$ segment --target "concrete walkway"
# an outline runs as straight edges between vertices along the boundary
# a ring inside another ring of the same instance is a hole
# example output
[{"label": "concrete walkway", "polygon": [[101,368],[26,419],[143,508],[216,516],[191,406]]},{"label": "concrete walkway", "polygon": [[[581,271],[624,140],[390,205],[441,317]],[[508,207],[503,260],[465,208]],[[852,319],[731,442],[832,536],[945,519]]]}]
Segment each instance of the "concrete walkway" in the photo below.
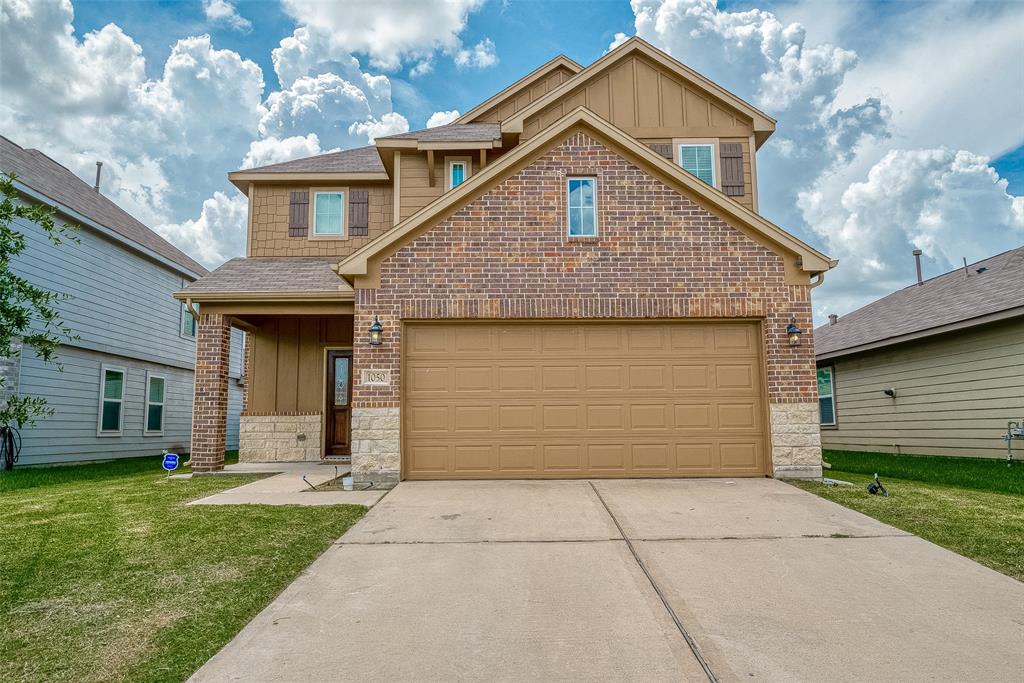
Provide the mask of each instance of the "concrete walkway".
[{"label": "concrete walkway", "polygon": [[676,480],[404,483],[388,495],[192,678],[196,681],[391,680],[864,680],[1019,680],[1024,664],[1024,584],[893,528],[778,481],[764,480]]},{"label": "concrete walkway", "polygon": [[381,490],[359,491],[312,491],[303,478],[315,487],[329,481],[348,471],[348,466],[337,466],[314,462],[304,463],[239,463],[228,465],[214,476],[237,474],[255,474],[262,473],[275,475],[187,503],[190,505],[237,505],[242,504],[314,506],[348,504],[374,506],[387,491]]}]

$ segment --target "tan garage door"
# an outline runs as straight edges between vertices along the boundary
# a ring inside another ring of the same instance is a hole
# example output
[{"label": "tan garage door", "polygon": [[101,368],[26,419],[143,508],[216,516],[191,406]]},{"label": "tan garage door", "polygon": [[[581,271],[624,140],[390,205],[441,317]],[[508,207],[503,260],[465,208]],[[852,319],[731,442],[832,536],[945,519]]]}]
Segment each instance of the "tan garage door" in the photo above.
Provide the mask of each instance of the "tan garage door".
[{"label": "tan garage door", "polygon": [[758,327],[752,323],[479,323],[410,323],[405,332],[403,431],[404,474],[407,479],[460,479],[760,475],[765,473],[765,421]]}]

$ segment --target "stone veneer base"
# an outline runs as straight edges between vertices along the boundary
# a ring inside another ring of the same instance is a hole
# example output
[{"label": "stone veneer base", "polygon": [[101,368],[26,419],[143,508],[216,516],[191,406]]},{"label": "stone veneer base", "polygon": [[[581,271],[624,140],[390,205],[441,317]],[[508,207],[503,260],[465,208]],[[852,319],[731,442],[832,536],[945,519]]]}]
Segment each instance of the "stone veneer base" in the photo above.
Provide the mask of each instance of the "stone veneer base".
[{"label": "stone veneer base", "polygon": [[304,415],[241,415],[240,420],[239,451],[239,461],[245,463],[316,461],[321,460],[321,441],[322,419],[320,414],[306,414]]},{"label": "stone veneer base", "polygon": [[364,408],[352,408],[352,450],[351,461],[352,475],[356,483],[372,483],[377,486],[387,486],[397,484],[400,477],[401,460],[400,441],[400,409],[396,407],[386,408]]},{"label": "stone veneer base", "polygon": [[818,407],[817,403],[774,403],[770,404],[773,473],[775,478],[822,478],[822,456]]}]

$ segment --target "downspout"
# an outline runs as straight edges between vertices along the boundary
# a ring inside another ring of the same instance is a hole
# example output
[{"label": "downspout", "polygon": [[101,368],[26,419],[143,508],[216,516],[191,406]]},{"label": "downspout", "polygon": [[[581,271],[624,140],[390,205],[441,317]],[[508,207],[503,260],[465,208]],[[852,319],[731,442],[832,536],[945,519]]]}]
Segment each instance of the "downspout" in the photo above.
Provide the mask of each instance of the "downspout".
[{"label": "downspout", "polygon": [[812,289],[822,284],[824,280],[824,271],[813,274],[810,284],[810,288]]},{"label": "downspout", "polygon": [[187,309],[190,313],[195,319],[198,325],[199,319],[199,314],[194,307],[191,298],[187,297],[185,301]]}]

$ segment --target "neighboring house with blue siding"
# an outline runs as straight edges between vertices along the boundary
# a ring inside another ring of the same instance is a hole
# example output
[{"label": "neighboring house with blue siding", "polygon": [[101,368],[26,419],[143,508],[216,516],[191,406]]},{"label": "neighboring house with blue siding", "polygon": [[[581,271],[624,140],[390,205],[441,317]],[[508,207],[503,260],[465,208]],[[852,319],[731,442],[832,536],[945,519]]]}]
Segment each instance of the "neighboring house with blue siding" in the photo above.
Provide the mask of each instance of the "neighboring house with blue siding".
[{"label": "neighboring house with blue siding", "polygon": [[[185,451],[190,448],[196,325],[191,313],[171,295],[208,271],[41,151],[22,148],[0,135],[0,172],[16,174],[15,184],[24,201],[48,204],[57,210],[56,220],[79,225],[78,241],[52,246],[42,228],[18,218],[15,227],[27,236],[28,249],[12,263],[12,270],[39,287],[71,295],[72,299],[56,304],[64,321],[80,339],[63,343],[55,356],[64,369],[42,362],[29,347],[16,357],[0,360],[0,370],[8,379],[7,391],[45,397],[54,414],[21,431],[23,445],[19,465],[106,459],[159,454],[163,449]],[[242,374],[243,334],[237,331],[232,335],[227,434],[228,449],[237,448],[239,419],[244,391]]]}]

